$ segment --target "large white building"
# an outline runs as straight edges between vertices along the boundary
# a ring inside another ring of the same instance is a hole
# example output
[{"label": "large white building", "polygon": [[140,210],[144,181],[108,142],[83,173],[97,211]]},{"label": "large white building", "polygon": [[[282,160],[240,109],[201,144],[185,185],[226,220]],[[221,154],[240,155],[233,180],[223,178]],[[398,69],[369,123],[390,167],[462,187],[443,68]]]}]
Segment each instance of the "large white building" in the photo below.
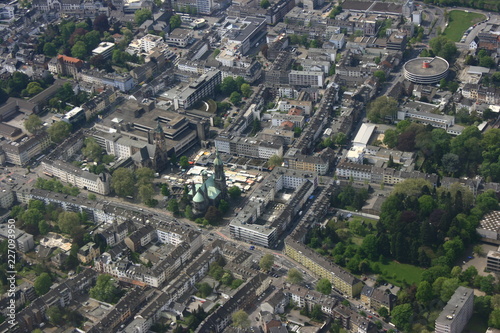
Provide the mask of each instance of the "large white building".
[{"label": "large white building", "polygon": [[[232,237],[265,247],[274,247],[279,238],[287,228],[292,220],[299,212],[306,201],[316,188],[318,184],[317,174],[311,172],[287,169],[280,167],[276,167],[266,179],[252,194],[247,205],[234,217],[230,224],[230,233]],[[288,190],[284,198],[287,204],[279,204],[275,207],[267,207],[270,202],[274,201],[276,196],[284,189]],[[294,190],[291,194],[289,190]]]},{"label": "large white building", "polygon": [[107,173],[102,173],[98,175],[83,170],[69,163],[58,160],[50,160],[45,158],[42,162],[43,171],[58,178],[62,181],[73,185],[79,188],[103,195],[106,195],[110,193],[111,176]]},{"label": "large white building", "polygon": [[435,322],[435,333],[461,333],[471,317],[473,313],[474,297],[474,293],[473,289],[468,288],[461,286],[459,286]]}]

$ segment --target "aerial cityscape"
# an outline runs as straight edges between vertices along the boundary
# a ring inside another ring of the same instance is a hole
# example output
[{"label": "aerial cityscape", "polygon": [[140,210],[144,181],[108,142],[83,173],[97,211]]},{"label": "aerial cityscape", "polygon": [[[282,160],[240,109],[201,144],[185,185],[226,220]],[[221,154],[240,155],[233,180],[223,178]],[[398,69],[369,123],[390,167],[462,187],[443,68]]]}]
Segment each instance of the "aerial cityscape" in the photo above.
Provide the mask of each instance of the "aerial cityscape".
[{"label": "aerial cityscape", "polygon": [[146,333],[150,332],[197,333],[397,333],[500,333],[500,0],[20,0],[0,0],[0,333]]}]

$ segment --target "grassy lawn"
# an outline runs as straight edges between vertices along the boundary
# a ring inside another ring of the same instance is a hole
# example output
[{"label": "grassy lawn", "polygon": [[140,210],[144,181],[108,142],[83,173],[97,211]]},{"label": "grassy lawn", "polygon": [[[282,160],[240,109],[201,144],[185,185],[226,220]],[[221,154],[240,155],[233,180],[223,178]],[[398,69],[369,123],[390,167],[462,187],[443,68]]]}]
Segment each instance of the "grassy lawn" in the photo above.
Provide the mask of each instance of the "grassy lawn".
[{"label": "grassy lawn", "polygon": [[361,222],[363,221],[368,224],[372,224],[373,227],[375,227],[377,222],[379,221],[372,219],[360,216],[354,216],[350,218],[349,221],[357,221]]},{"label": "grassy lawn", "polygon": [[424,269],[411,265],[407,264],[403,264],[391,261],[386,264],[379,264],[382,272],[382,276],[389,282],[396,285],[401,285],[402,281],[406,281],[409,285],[415,283],[418,284],[421,280],[421,276]]},{"label": "grassy lawn", "polygon": [[455,42],[459,42],[465,31],[470,27],[476,23],[487,18],[482,14],[475,13],[456,10],[449,11],[449,24],[445,30],[443,34],[449,39]]}]

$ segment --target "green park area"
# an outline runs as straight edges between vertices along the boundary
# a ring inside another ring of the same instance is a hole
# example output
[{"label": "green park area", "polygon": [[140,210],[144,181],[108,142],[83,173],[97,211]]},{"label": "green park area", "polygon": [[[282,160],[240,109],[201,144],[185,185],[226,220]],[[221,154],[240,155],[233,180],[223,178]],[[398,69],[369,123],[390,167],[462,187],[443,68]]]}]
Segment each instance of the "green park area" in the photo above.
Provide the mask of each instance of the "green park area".
[{"label": "green park area", "polygon": [[382,277],[388,282],[397,285],[401,285],[405,282],[410,285],[414,284],[418,285],[421,280],[422,273],[424,269],[413,265],[401,263],[394,261],[390,261],[383,264],[379,264],[380,269]]},{"label": "green park area", "polygon": [[486,17],[482,14],[472,12],[456,10],[451,10],[448,15],[448,25],[444,31],[444,35],[449,39],[455,42],[459,42],[467,29],[477,23],[483,21]]}]

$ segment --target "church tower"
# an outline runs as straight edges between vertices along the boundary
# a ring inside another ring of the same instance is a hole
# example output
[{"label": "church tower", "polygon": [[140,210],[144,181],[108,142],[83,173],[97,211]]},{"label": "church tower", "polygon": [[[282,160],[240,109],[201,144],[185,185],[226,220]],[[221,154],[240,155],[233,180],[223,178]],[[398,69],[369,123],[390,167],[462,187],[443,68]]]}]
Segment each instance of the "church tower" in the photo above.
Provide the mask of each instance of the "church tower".
[{"label": "church tower", "polygon": [[216,157],[214,160],[214,181],[215,187],[221,191],[221,198],[226,200],[227,196],[227,187],[223,163],[219,155],[218,150],[217,148],[216,151]]},{"label": "church tower", "polygon": [[165,136],[163,129],[159,120],[158,120],[156,129],[154,131],[153,139],[153,143],[155,146],[154,163],[154,167],[155,171],[159,172],[163,170],[167,166],[168,160],[167,148]]}]

